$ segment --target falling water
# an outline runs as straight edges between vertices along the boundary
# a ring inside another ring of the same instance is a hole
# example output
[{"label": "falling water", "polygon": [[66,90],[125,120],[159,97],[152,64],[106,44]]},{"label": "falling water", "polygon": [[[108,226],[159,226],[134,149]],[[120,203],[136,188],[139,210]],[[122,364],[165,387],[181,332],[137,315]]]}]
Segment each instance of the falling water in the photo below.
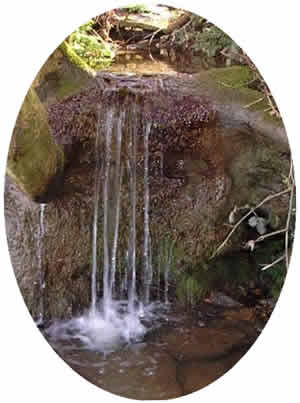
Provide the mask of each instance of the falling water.
[{"label": "falling water", "polygon": [[164,254],[165,258],[164,263],[165,263],[164,272],[164,301],[167,305],[169,302],[169,276],[170,268],[172,260],[174,243],[168,244],[166,241],[165,245],[165,249]]},{"label": "falling water", "polygon": [[44,301],[45,279],[45,273],[43,269],[43,240],[45,231],[44,224],[44,215],[46,204],[41,203],[39,207],[39,221],[38,244],[38,265],[39,281],[40,299],[39,304],[39,308],[37,324],[39,325],[43,324],[44,320]]},{"label": "falling water", "polygon": [[128,162],[128,166],[130,175],[130,194],[131,216],[130,234],[129,241],[129,265],[131,274],[129,288],[128,309],[131,314],[134,314],[136,295],[136,173],[137,151],[136,149],[137,145],[137,132],[136,109],[136,105],[134,105],[133,116],[131,120],[129,147],[130,158]]},{"label": "falling water", "polygon": [[123,112],[118,120],[117,127],[117,154],[116,158],[115,181],[115,205],[116,205],[115,218],[114,233],[113,244],[111,262],[111,276],[109,288],[110,290],[110,298],[112,298],[115,283],[116,263],[117,252],[119,232],[120,214],[120,209],[121,193],[123,173],[123,166],[121,166],[121,155],[122,137],[122,133],[124,117],[124,110]]},{"label": "falling water", "polygon": [[[96,309],[97,288],[96,286],[97,264],[98,260],[97,257],[97,248],[98,226],[98,216],[99,204],[100,184],[101,174],[100,163],[100,159],[96,158],[95,178],[94,193],[94,209],[93,228],[92,251],[92,261],[91,284],[91,312],[95,313]],[[97,155],[99,151],[100,136],[99,113],[98,111],[98,124],[96,136],[96,142],[95,147]]]},{"label": "falling water", "polygon": [[144,276],[144,303],[149,305],[150,299],[150,289],[152,281],[153,273],[152,267],[151,246],[151,237],[149,227],[149,203],[150,199],[149,192],[149,136],[151,128],[151,123],[148,122],[145,129],[144,138]]},{"label": "falling water", "polygon": [[[99,111],[95,150],[96,151],[94,211],[92,233],[91,303],[90,308],[84,315],[70,320],[54,323],[48,330],[48,335],[53,338],[73,338],[80,341],[89,348],[107,352],[115,349],[118,345],[138,339],[143,336],[146,330],[145,324],[154,318],[153,307],[159,306],[150,302],[150,291],[153,277],[150,226],[149,152],[149,139],[152,123],[148,122],[143,126],[138,118],[143,107],[132,92],[128,97],[120,97],[118,90],[111,89],[106,94],[109,100],[109,106]],[[143,187],[137,187],[138,151],[143,145]],[[142,251],[137,250],[139,238],[143,235],[137,232],[137,220],[143,221],[144,233]],[[100,270],[103,276],[102,290],[97,290],[96,281]],[[120,232],[121,214],[122,212],[122,231],[128,227],[128,233],[123,233],[121,246]],[[116,289],[116,272],[119,276],[119,296]],[[124,234],[128,240],[128,244],[124,246]],[[141,280],[140,285],[137,290],[137,280]],[[141,274],[136,272],[141,265]],[[143,203],[141,212],[139,202]],[[169,294],[166,288],[165,295]]]},{"label": "falling water", "polygon": [[104,316],[106,319],[111,303],[111,297],[109,276],[110,272],[110,260],[108,240],[108,217],[109,209],[108,211],[109,195],[109,182],[111,158],[111,144],[113,119],[113,110],[109,110],[107,117],[105,135],[105,163],[104,174],[103,197],[103,310]]}]

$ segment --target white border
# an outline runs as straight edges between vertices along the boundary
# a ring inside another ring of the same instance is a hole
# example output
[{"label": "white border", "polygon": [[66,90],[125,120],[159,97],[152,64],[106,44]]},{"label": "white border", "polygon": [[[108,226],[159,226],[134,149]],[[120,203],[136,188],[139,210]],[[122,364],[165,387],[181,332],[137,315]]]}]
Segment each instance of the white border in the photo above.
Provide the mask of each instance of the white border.
[{"label": "white border", "polygon": [[[27,90],[39,69],[49,55],[70,32],[88,19],[113,7],[134,2],[128,1],[112,1],[108,2],[92,1],[81,2],[57,0],[41,1],[28,0],[24,1],[10,0],[1,3],[0,10],[1,100],[1,194],[1,248],[2,266],[0,271],[1,347],[1,384],[0,395],[4,397],[3,401],[54,402],[69,401],[73,403],[86,401],[90,403],[97,402],[103,397],[109,401],[124,400],[101,390],[85,381],[60,360],[39,334],[30,318],[15,281],[7,249],[3,215],[3,188],[7,149],[17,113]],[[186,1],[170,1],[165,3],[194,11],[207,18],[220,27],[243,47],[267,80],[283,115],[293,153],[297,180],[299,169],[299,130],[297,133],[299,114],[299,15],[296,2],[283,2],[252,0],[248,2],[208,0],[196,2]],[[194,394],[181,398],[190,401],[201,399],[207,403],[218,401],[234,403],[260,401],[280,402],[298,400],[293,397],[299,395],[298,388],[299,344],[298,305],[297,292],[300,285],[299,272],[296,267],[299,260],[299,238],[297,230],[292,261],[287,280],[278,304],[265,330],[246,356],[226,375],[212,385]]]}]

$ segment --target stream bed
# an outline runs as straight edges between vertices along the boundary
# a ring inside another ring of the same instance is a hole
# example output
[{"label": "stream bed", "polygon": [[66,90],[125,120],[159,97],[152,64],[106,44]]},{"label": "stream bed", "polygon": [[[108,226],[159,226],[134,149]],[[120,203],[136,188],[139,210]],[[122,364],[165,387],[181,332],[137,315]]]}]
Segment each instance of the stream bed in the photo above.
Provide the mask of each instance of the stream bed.
[{"label": "stream bed", "polygon": [[58,331],[53,336],[46,332],[45,336],[54,349],[63,360],[80,375],[92,383],[109,392],[128,398],[144,400],[151,400],[175,398],[198,390],[208,385],[226,373],[247,351],[259,333],[254,324],[243,320],[232,320],[224,319],[225,309],[211,304],[205,304],[202,311],[198,310],[196,314],[185,312],[181,309],[160,306],[160,317],[153,315],[153,323],[147,322],[148,330],[140,339],[134,342],[126,343],[107,351],[97,351],[96,346],[87,345],[81,341]]}]

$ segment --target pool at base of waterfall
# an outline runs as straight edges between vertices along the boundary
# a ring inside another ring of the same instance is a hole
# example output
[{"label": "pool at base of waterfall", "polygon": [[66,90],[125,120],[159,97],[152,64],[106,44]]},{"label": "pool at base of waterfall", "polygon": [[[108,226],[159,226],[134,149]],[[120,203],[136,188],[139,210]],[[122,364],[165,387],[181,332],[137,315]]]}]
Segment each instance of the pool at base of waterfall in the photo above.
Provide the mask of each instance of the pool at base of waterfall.
[{"label": "pool at base of waterfall", "polygon": [[115,306],[104,315],[99,304],[96,312],[90,311],[80,317],[53,323],[44,333],[50,344],[66,363],[85,379],[105,390],[124,397],[144,400],[176,398],[198,390],[216,380],[230,369],[247,351],[258,335],[253,326],[243,320],[235,321],[222,319],[223,313],[219,311],[207,318],[180,310],[170,304],[152,303],[145,307],[136,303],[134,313],[128,313],[127,302],[115,301]]}]

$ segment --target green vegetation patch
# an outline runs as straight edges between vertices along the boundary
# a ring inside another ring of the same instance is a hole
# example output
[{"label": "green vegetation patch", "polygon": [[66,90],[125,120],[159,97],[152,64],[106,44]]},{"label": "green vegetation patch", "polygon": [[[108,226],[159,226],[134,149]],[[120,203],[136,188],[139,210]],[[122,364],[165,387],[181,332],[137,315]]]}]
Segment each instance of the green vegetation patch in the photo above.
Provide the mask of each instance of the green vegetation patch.
[{"label": "green vegetation patch", "polygon": [[[90,68],[95,70],[99,70],[108,67],[112,62],[115,56],[114,46],[111,44],[104,41],[101,36],[96,33],[93,29],[93,22],[89,20],[89,22],[81,26],[71,34],[68,40],[68,44],[63,46],[69,46],[74,54],[83,61],[81,63],[76,57],[75,64],[85,64]],[[74,59],[74,55],[70,55],[73,57]]]},{"label": "green vegetation patch", "polygon": [[132,4],[128,5],[123,7],[121,7],[131,13],[149,13],[152,11],[146,6],[148,5],[142,4]]}]

